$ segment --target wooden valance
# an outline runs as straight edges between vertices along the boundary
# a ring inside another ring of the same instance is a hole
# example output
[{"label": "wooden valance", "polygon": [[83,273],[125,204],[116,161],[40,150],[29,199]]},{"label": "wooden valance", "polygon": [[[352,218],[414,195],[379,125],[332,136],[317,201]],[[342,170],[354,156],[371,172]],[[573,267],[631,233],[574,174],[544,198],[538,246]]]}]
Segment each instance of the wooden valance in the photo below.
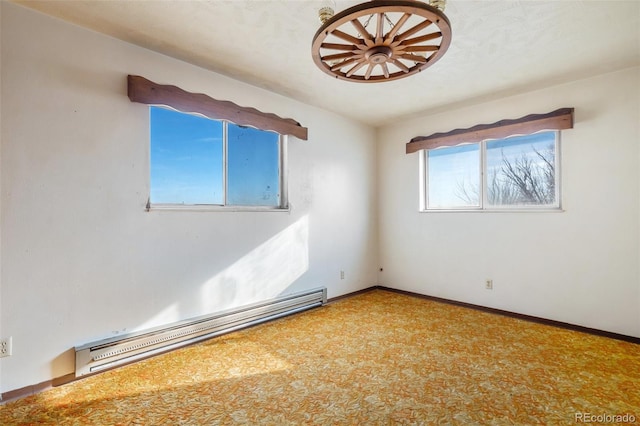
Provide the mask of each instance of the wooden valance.
[{"label": "wooden valance", "polygon": [[249,126],[264,130],[269,130],[285,135],[291,135],[303,140],[308,140],[308,129],[300,125],[297,121],[287,118],[282,118],[274,114],[261,112],[253,108],[239,106],[229,101],[222,101],[214,99],[204,94],[191,93],[175,86],[158,84],[140,76],[128,75],[128,96],[131,101],[151,105],[164,105],[186,113],[198,113],[213,119],[227,120],[238,125]]},{"label": "wooden valance", "polygon": [[492,124],[483,124],[464,129],[458,129],[444,133],[436,133],[429,136],[419,136],[412,138],[410,142],[406,144],[406,154],[412,153],[421,150],[449,146],[454,146],[465,143],[473,143],[488,139],[499,139],[521,134],[529,134],[544,130],[561,130],[573,128],[574,117],[574,108],[562,108],[545,114],[532,114],[518,119],[502,120]]}]

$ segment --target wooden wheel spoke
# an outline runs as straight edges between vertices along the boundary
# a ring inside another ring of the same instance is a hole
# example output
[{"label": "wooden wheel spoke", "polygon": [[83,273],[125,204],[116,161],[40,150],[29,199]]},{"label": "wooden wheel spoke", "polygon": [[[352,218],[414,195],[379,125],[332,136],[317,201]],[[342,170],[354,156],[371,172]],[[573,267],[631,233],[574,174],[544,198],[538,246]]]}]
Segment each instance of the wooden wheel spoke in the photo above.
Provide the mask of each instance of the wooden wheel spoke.
[{"label": "wooden wheel spoke", "polygon": [[432,33],[425,35],[421,36],[410,39],[405,40],[400,43],[400,46],[404,46],[409,45],[416,44],[435,39],[442,37],[442,33],[440,32],[434,32],[436,33]]},{"label": "wooden wheel spoke", "polygon": [[385,36],[384,39],[384,43],[388,45],[389,44],[393,41],[393,39],[397,33],[406,22],[409,18],[412,15],[408,13],[404,13],[403,15],[393,27]]},{"label": "wooden wheel spoke", "polygon": [[367,69],[365,73],[365,79],[368,80],[369,80],[370,77],[374,67],[375,67],[375,64],[370,63],[368,68]]},{"label": "wooden wheel spoke", "polygon": [[354,44],[355,45],[362,45],[364,44],[364,40],[358,38],[350,35],[350,34],[345,33],[337,29],[331,32],[331,34],[337,37]]},{"label": "wooden wheel spoke", "polygon": [[323,48],[333,50],[353,51],[357,50],[357,47],[352,45],[343,44],[329,43],[322,43],[320,47]]},{"label": "wooden wheel spoke", "polygon": [[435,56],[437,52],[435,52],[433,53],[427,57],[426,58],[426,62],[429,62],[434,56],[434,54]]},{"label": "wooden wheel spoke", "polygon": [[385,78],[389,78],[389,71],[388,67],[386,63],[382,63],[381,65]]},{"label": "wooden wheel spoke", "polygon": [[399,56],[401,57],[400,58],[419,63],[425,63],[428,61],[425,57],[417,55],[409,54],[403,54]]},{"label": "wooden wheel spoke", "polygon": [[401,49],[402,51],[409,52],[433,52],[439,50],[439,46],[433,45],[422,45],[420,46],[406,46]]},{"label": "wooden wheel spoke", "polygon": [[374,45],[373,38],[372,36],[366,29],[359,20],[359,19],[356,18],[351,21],[352,24],[363,38],[366,45],[370,46]]},{"label": "wooden wheel spoke", "polygon": [[397,59],[393,58],[389,60],[392,63],[397,67],[403,71],[403,72],[408,73],[410,70],[407,66]]},{"label": "wooden wheel spoke", "polygon": [[351,64],[359,60],[359,58],[353,57],[348,59],[347,59],[331,67],[331,71],[335,71],[343,68],[346,66]]},{"label": "wooden wheel spoke", "polygon": [[364,60],[359,62],[350,69],[347,71],[346,76],[349,77],[365,65],[368,63]]},{"label": "wooden wheel spoke", "polygon": [[353,52],[348,52],[346,53],[345,53],[329,55],[321,57],[322,61],[329,61],[345,59],[355,56]]},{"label": "wooden wheel spoke", "polygon": [[375,41],[376,44],[381,44],[383,41],[384,16],[384,13],[378,13],[377,20],[376,32]]},{"label": "wooden wheel spoke", "polygon": [[397,36],[395,41],[402,41],[414,34],[427,27],[433,23],[430,20],[426,19],[426,20],[418,24],[406,31]]}]

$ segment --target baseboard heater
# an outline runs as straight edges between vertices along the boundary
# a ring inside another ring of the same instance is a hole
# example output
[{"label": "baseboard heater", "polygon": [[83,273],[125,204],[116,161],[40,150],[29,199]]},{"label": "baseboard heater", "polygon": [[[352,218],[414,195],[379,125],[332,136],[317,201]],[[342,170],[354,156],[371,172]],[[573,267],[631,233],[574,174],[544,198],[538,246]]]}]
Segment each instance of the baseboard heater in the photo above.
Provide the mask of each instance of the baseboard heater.
[{"label": "baseboard heater", "polygon": [[76,359],[75,370],[76,377],[95,373],[206,339],[323,305],[328,301],[326,287],[313,290],[292,294],[210,315],[203,316],[144,331],[119,336],[85,344],[75,348]]}]

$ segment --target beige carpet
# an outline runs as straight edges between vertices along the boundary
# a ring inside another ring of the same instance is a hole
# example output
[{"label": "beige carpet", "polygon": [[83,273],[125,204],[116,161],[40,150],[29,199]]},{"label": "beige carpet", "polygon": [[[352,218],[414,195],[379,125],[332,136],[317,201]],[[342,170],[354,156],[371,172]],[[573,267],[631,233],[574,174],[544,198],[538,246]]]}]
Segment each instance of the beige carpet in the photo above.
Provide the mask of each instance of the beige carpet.
[{"label": "beige carpet", "polygon": [[273,425],[332,424],[357,425],[506,424],[529,425],[575,424],[589,420],[640,420],[640,345],[500,316],[376,289],[314,310],[235,333],[88,378],[0,406],[0,424],[103,425],[175,425],[260,424]]}]

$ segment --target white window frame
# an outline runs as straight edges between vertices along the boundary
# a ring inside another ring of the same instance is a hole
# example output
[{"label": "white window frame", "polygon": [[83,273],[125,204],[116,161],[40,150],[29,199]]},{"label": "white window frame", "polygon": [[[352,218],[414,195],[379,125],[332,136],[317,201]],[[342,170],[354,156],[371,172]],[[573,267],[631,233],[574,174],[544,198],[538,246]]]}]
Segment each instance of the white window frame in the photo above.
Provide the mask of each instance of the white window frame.
[{"label": "white window frame", "polygon": [[428,156],[429,151],[440,149],[452,148],[449,146],[438,148],[421,150],[419,157],[419,189],[420,193],[419,198],[419,211],[428,213],[439,212],[562,212],[561,171],[561,132],[558,130],[545,130],[529,134],[555,132],[554,150],[555,162],[554,168],[555,174],[555,197],[556,203],[554,206],[544,205],[509,205],[505,206],[489,205],[487,197],[488,174],[486,170],[487,166],[487,142],[508,139],[515,136],[523,136],[521,135],[513,135],[508,137],[497,139],[486,139],[470,144],[479,144],[479,160],[480,164],[479,189],[479,206],[461,206],[439,207],[429,207]]},{"label": "white window frame", "polygon": [[[150,195],[146,207],[146,211],[161,210],[192,211],[217,211],[236,212],[240,211],[263,212],[289,212],[290,208],[288,196],[288,136],[275,132],[278,136],[278,165],[279,187],[279,204],[275,206],[245,205],[229,205],[227,200],[228,194],[228,125],[233,123],[227,120],[215,120],[201,114],[193,113],[186,113],[166,106],[150,105],[149,112],[154,107],[160,107],[175,111],[179,113],[203,117],[211,120],[221,122],[223,126],[222,134],[223,134],[222,163],[223,175],[222,179],[223,189],[223,204],[192,204],[170,203],[151,203]],[[150,172],[151,170],[151,149],[149,149],[149,194],[151,190]],[[149,138],[149,148],[151,148],[151,138]],[[258,129],[256,130],[267,132],[266,130]]]}]

